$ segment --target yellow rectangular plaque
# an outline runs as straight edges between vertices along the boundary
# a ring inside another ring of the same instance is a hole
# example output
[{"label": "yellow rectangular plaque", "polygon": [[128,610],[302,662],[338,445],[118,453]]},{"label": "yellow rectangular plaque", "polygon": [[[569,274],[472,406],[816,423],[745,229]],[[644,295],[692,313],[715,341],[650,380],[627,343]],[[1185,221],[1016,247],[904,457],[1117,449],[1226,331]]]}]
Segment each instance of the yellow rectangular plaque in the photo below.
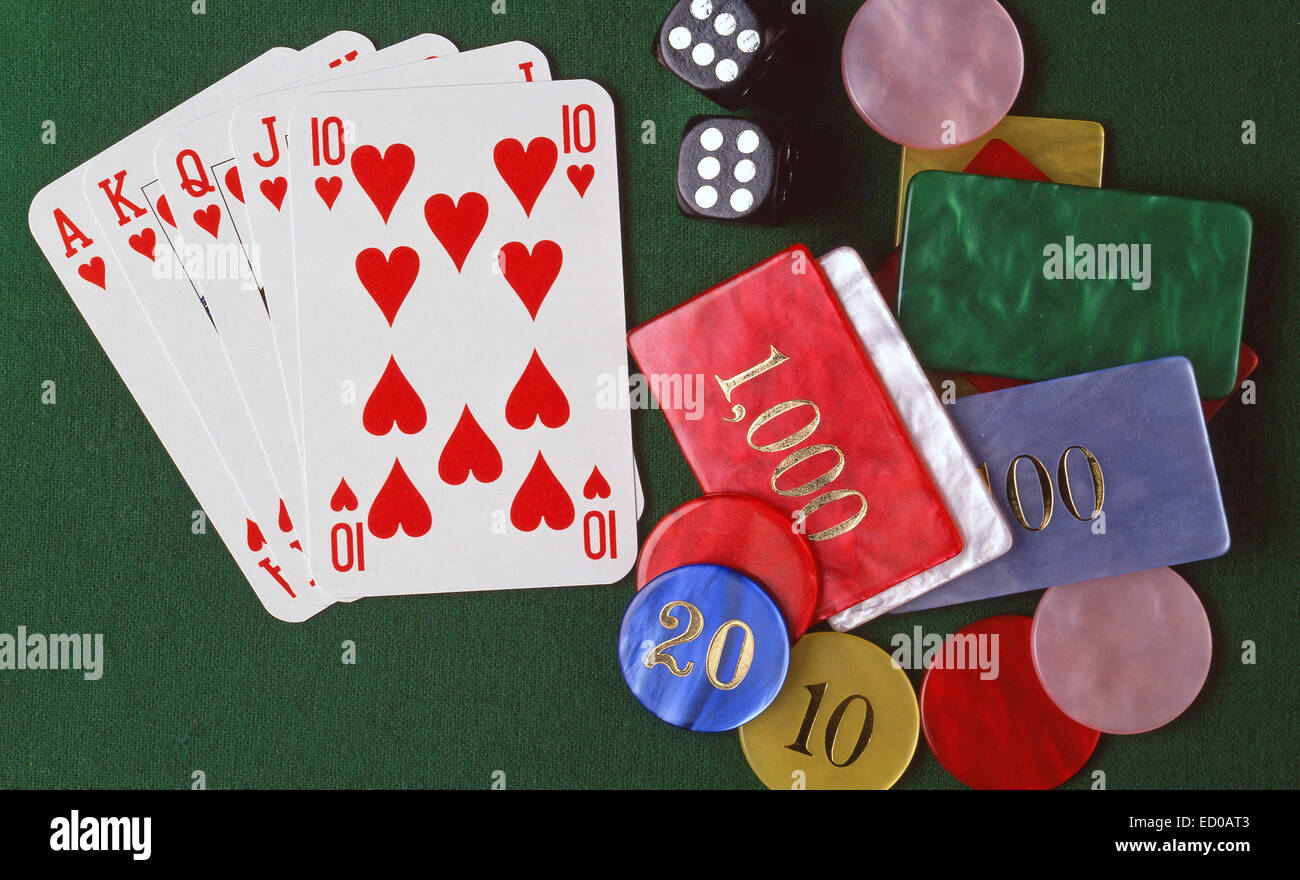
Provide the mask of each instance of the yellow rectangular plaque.
[{"label": "yellow rectangular plaque", "polygon": [[925,150],[902,147],[895,244],[901,243],[905,197],[909,182],[916,173],[927,170],[963,171],[979,151],[991,140],[998,138],[1009,144],[1053,182],[1078,186],[1101,187],[1104,146],[1104,128],[1097,122],[1046,118],[1007,116],[991,131],[970,143],[944,150]]}]

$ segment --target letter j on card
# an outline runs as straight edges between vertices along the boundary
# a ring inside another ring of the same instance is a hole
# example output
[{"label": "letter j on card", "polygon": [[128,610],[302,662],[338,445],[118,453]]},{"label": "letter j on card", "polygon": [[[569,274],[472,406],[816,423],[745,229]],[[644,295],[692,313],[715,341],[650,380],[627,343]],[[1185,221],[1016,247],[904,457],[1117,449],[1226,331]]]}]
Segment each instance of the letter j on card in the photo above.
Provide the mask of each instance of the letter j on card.
[{"label": "letter j on card", "polygon": [[1230,394],[1235,386],[1251,239],[1251,219],[1242,208],[1221,203],[936,171],[918,173],[909,187],[897,310],[901,326],[926,367],[1037,381],[1179,354],[1191,360],[1202,397],[1217,398]]}]

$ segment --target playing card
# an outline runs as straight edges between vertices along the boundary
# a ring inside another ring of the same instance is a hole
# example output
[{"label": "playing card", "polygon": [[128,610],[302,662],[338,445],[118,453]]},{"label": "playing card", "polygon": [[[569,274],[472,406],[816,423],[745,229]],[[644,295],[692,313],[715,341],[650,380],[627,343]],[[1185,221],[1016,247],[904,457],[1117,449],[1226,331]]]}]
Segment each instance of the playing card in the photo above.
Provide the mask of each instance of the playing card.
[{"label": "playing card", "polygon": [[291,180],[338,179],[326,192],[315,186],[293,187],[293,243],[297,275],[311,558],[330,594],[342,596],[607,583],[626,575],[636,555],[630,412],[602,398],[599,391],[625,368],[623,286],[614,115],[611,98],[594,82],[568,81],[324,93],[305,100],[294,114],[289,140]]},{"label": "playing card", "polygon": [[[229,134],[233,157],[249,178],[249,196],[247,200],[248,234],[260,259],[260,276],[294,423],[301,425],[301,399],[298,344],[298,327],[290,230],[291,200],[286,197],[290,186],[283,128],[294,105],[322,86],[313,83],[258,96],[242,104],[230,119]],[[338,90],[412,86],[550,80],[549,65],[544,55],[530,43],[512,42],[448,56],[444,53],[437,58],[346,76],[331,85]],[[336,175],[314,175],[299,183],[331,192]],[[375,57],[388,57],[389,49]],[[314,292],[305,290],[304,296],[310,298]]]},{"label": "playing card", "polygon": [[[705,491],[752,494],[788,513],[809,541],[823,577],[815,620],[835,615],[959,554],[963,539],[883,384],[828,282],[806,248],[796,245],[632,331],[627,342],[652,389],[694,473]],[[699,376],[702,398],[698,407],[686,408],[663,399],[675,376],[680,381]]]},{"label": "playing card", "polygon": [[[173,128],[154,148],[154,162],[162,198],[167,200],[175,227],[169,236],[180,248],[201,246],[204,253],[218,255],[188,274],[206,305],[215,336],[228,361],[291,519],[305,507],[301,457],[269,319],[267,300],[258,285],[234,218],[242,213],[245,200],[239,166],[234,159],[228,133],[234,107],[228,106]],[[366,47],[352,48],[357,42],[347,35],[333,35],[330,44],[311,49],[282,71],[281,78],[299,78],[303,72],[334,77],[349,69],[420,58],[452,47],[444,38],[430,35],[362,56]],[[342,62],[334,66],[339,49],[345,49]],[[212,335],[206,326],[200,331]]]},{"label": "playing card", "polygon": [[[203,510],[267,611],[283,621],[302,621],[324,608],[330,600],[308,584],[305,561],[299,553],[282,545],[268,546],[261,523],[274,529],[274,514],[256,513],[237,481],[226,452],[218,448],[113,254],[105,227],[101,228],[87,204],[81,181],[95,158],[45,187],[34,199],[29,214],[30,231],[196,497]],[[149,138],[196,106],[222,99],[296,55],[291,49],[273,49],[141,130],[136,136]],[[122,204],[127,226],[139,218],[134,200],[130,208]],[[143,229],[154,229],[143,223],[135,225],[143,248]],[[138,201],[138,189],[122,190]],[[107,177],[111,189],[115,176]]]},{"label": "playing card", "polygon": [[819,261],[900,416],[955,521],[964,542],[961,552],[947,561],[919,573],[870,598],[831,617],[831,628],[845,632],[1005,554],[1012,546],[1012,532],[992,500],[970,456],[859,255],[852,248],[838,248]]},{"label": "playing card", "polygon": [[[335,82],[342,88],[369,73],[403,66],[419,60],[431,60],[457,54],[458,49],[449,40],[438,34],[421,34],[367,55],[349,60],[318,76],[312,76],[291,86],[263,93],[250,98],[230,111],[227,148],[232,162],[250,177],[248,194],[243,193],[242,177],[237,177],[240,188],[237,198],[225,197],[231,205],[230,217],[252,267],[254,278],[267,296],[261,259],[263,251],[253,236],[253,215],[264,206],[273,216],[283,216],[286,230],[283,240],[272,242],[271,252],[280,243],[286,250],[289,246],[287,231],[287,165],[282,148],[287,113],[300,98],[317,90],[322,82]],[[223,175],[216,175],[216,184],[222,188]],[[293,370],[297,370],[295,350]]]},{"label": "playing card", "polygon": [[83,182],[85,196],[126,278],[240,490],[253,513],[253,520],[266,528],[249,528],[247,543],[251,549],[268,540],[287,571],[295,572],[288,580],[296,594],[314,588],[294,523],[293,499],[285,496],[273,471],[206,304],[201,299],[189,275],[216,275],[223,259],[233,256],[197,243],[185,243],[177,235],[176,217],[152,173],[154,146],[164,130],[237,101],[253,90],[265,89],[268,84],[300,78],[304,72],[327,68],[331,61],[367,51],[368,41],[356,34],[341,31],[210,98],[189,102],[167,117],[168,127],[154,126],[130,136],[86,164]]}]

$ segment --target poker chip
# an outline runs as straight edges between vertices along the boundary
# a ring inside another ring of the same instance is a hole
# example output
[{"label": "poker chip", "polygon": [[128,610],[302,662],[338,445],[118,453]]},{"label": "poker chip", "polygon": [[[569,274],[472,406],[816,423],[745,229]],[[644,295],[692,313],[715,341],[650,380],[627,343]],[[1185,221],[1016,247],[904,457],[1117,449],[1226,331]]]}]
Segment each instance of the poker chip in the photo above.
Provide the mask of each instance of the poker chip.
[{"label": "poker chip", "polygon": [[702,496],[678,507],[658,522],[645,541],[637,564],[636,585],[638,590],[667,570],[691,563],[710,563],[736,569],[762,586],[777,604],[785,620],[791,642],[797,640],[811,624],[818,596],[818,576],[815,559],[805,539],[792,530],[792,520],[770,505],[752,497],[738,494],[720,493]]},{"label": "poker chip", "polygon": [[821,632],[805,635],[793,648],[786,683],[769,708],[738,731],[742,749],[751,768],[768,789],[888,789],[899,779],[911,761],[918,741],[919,713],[915,694],[905,673],[882,648],[853,635]]},{"label": "poker chip", "polygon": [[1015,536],[1010,551],[986,565],[921,596],[899,610],[915,611],[1219,556],[1227,551],[1231,536],[1198,395],[1198,386],[1192,365],[1184,358],[1172,357],[1024,385],[992,393],[961,398],[945,408],[989,482],[989,489],[1011,524]]},{"label": "poker chip", "polygon": [[[966,377],[979,392],[988,392],[1028,384],[1026,380],[972,374]],[[1240,347],[1238,357],[1238,366],[1234,389],[1239,387],[1252,374],[1259,364],[1258,354],[1244,342]],[[1220,411],[1232,396],[1220,398],[1202,400],[1202,410],[1207,421]]]},{"label": "poker chip", "polygon": [[1063,712],[1081,724],[1114,734],[1140,734],[1170,723],[1188,708],[1205,684],[1211,660],[1211,632],[1204,606],[1186,581],[1169,568],[1158,568],[1050,588],[1045,593],[1033,618],[1032,651],[1034,664],[1046,693]]},{"label": "poker chip", "polygon": [[896,401],[865,353],[860,339],[849,324],[834,287],[820,269],[791,271],[791,266],[811,266],[816,260],[805,246],[795,245],[628,333],[628,345],[643,376],[701,375],[718,377],[702,396],[699,413],[670,403],[660,407],[704,492],[738,492],[755,496],[797,517],[819,566],[820,588],[814,619],[824,619],[881,594],[898,583],[959,555],[964,545],[957,522],[898,412],[912,401]]},{"label": "poker chip", "polygon": [[842,73],[849,99],[861,117],[882,136],[902,145],[936,150],[964,144],[985,135],[1007,114],[1020,89],[1024,66],[1023,49],[1015,24],[997,0],[868,0],[853,18],[843,44]]},{"label": "poker chip", "polygon": [[944,768],[962,783],[976,789],[1051,789],[1068,780],[1088,761],[1099,739],[1099,731],[1082,725],[1065,714],[1052,702],[1035,672],[1030,648],[1031,618],[1018,615],[1003,615],[978,620],[946,639],[942,650],[932,659],[923,680],[920,696],[921,724],[930,748]]},{"label": "poker chip", "polygon": [[697,731],[714,732],[733,729],[756,717],[772,702],[785,680],[790,654],[786,624],[776,604],[756,582],[737,571],[722,566],[697,564],[676,567],[655,578],[636,594],[624,615],[619,640],[619,656],[623,674],[634,695],[650,712],[673,725]]}]

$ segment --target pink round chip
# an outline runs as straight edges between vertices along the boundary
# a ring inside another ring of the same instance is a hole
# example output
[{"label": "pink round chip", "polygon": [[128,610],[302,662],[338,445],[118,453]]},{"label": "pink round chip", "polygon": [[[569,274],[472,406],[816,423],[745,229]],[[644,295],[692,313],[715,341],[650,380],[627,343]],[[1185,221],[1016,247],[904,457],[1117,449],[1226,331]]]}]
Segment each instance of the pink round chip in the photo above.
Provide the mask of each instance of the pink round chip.
[{"label": "pink round chip", "polygon": [[1207,678],[1211,657],[1211,631],[1203,605],[1187,582],[1167,567],[1054,587],[1046,591],[1035,613],[1032,631],[1033,663],[1045,690],[1056,705],[1077,722],[1110,734],[1136,734],[1156,729],[1176,719],[1195,699]]},{"label": "pink round chip", "polygon": [[926,149],[943,149],[971,142],[990,131],[1009,111],[1020,89],[1025,61],[1019,34],[1007,11],[995,0],[868,0],[853,18],[843,44],[842,71],[846,92],[859,115],[882,136],[902,145]]}]

